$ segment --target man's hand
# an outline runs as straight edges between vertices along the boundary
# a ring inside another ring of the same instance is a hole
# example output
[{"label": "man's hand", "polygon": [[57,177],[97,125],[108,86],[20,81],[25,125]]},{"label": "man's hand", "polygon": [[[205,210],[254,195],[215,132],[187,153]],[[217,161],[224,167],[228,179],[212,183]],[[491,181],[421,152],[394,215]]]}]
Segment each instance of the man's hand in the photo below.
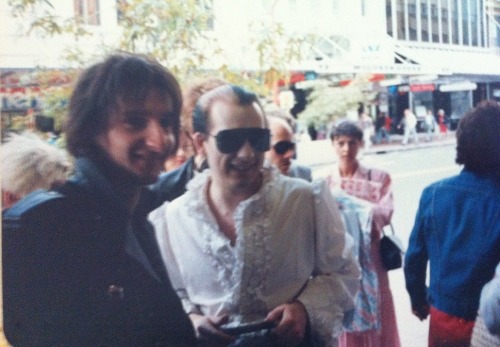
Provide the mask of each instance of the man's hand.
[{"label": "man's hand", "polygon": [[213,347],[226,346],[233,341],[234,341],[234,337],[231,336],[224,333],[218,329],[219,326],[228,322],[229,315],[217,316],[204,316],[193,313],[189,315],[195,329],[196,335],[202,346],[209,347]]},{"label": "man's hand", "polygon": [[308,317],[307,312],[303,304],[299,301],[295,301],[278,306],[267,315],[266,320],[269,320],[277,322],[277,326],[273,329],[273,333],[278,337],[278,343],[282,346],[296,346],[302,341],[305,335],[308,322]]},{"label": "man's hand", "polygon": [[412,307],[412,311],[414,315],[420,319],[421,321],[426,319],[429,314],[430,309],[429,305],[425,304],[424,305]]}]

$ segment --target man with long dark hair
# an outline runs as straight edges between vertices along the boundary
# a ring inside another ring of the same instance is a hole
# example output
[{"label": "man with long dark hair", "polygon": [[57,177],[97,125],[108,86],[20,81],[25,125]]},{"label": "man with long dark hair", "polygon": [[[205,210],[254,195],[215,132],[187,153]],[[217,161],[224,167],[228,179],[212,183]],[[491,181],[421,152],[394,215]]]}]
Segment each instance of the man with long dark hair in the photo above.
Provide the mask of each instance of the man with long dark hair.
[{"label": "man with long dark hair", "polygon": [[65,128],[68,150],[76,159],[75,174],[66,184],[54,191],[39,191],[29,195],[8,210],[3,217],[3,247],[4,331],[9,342],[17,346],[196,346],[193,327],[171,285],[159,251],[152,227],[145,218],[153,203],[153,195],[143,187],[155,182],[168,155],[176,151],[181,105],[181,92],[175,77],[157,62],[142,56],[122,53],[113,55],[85,70],[77,82],[69,104],[69,115]]}]

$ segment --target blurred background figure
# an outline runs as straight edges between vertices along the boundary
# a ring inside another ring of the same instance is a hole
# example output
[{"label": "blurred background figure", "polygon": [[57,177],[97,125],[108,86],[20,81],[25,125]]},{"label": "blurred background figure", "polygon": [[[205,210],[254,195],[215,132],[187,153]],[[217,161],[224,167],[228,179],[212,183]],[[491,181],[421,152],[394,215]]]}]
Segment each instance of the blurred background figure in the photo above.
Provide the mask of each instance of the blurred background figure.
[{"label": "blurred background figure", "polygon": [[403,117],[398,127],[399,129],[402,125],[404,128],[404,135],[403,139],[402,144],[405,145],[408,143],[410,136],[413,136],[413,140],[415,144],[418,143],[418,137],[416,127],[417,123],[417,119],[414,113],[409,109],[405,109]]},{"label": "blurred background figure", "polygon": [[297,164],[294,159],[296,155],[296,145],[294,141],[293,122],[293,118],[285,110],[279,109],[275,109],[266,112],[270,131],[271,131],[271,146],[270,150],[266,152],[266,158],[270,164],[274,165],[283,174],[292,177],[302,178],[308,181],[312,181],[312,175],[311,170],[309,167]]},{"label": "blurred background figure", "polygon": [[[382,143],[385,140],[386,143],[390,143],[390,119],[387,114],[388,113],[383,112],[379,112],[376,119],[375,126],[376,133],[375,136],[375,143],[378,144]],[[387,126],[388,124],[389,122],[389,127]]]},{"label": "blurred background figure", "polygon": [[164,165],[165,172],[169,172],[183,165],[187,161],[195,155],[195,150],[189,133],[185,129],[181,127],[179,135],[179,145],[177,150],[175,154],[167,158]]},{"label": "blurred background figure", "polygon": [[8,135],[7,142],[3,144],[1,149],[2,155],[1,176],[2,184],[2,210],[7,209],[28,194],[37,189],[50,189],[62,183],[68,178],[72,168],[72,162],[68,154],[63,150],[46,142],[34,133],[25,132],[21,135],[12,133]]},{"label": "blurred background figure", "polygon": [[[181,127],[179,139],[179,148],[176,153],[168,158],[165,163],[165,173],[161,174],[157,182],[151,187],[158,196],[157,207],[161,206],[165,201],[170,201],[185,193],[187,183],[194,177],[196,173],[200,172],[207,168],[206,157],[205,153],[201,150],[196,150],[194,146],[192,137],[193,121],[193,113],[198,99],[205,93],[219,86],[227,84],[224,80],[216,78],[209,78],[196,81],[189,85],[183,92],[183,103],[181,117]],[[162,215],[162,210],[152,212],[151,218]]]},{"label": "blurred background figure", "polygon": [[166,160],[165,165],[165,171],[168,172],[180,167],[188,161],[192,161],[194,167],[186,164],[186,166],[190,166],[191,169],[196,168],[200,170],[206,168],[204,153],[196,153],[191,136],[192,134],[192,115],[197,101],[201,95],[214,88],[227,83],[226,81],[216,78],[206,78],[208,79],[198,80],[190,84],[183,92],[183,105],[181,117],[181,128],[179,140],[179,146],[177,152]]},{"label": "blurred background figure", "polygon": [[367,113],[363,104],[360,104],[357,111],[358,113],[358,119],[359,125],[363,132],[363,138],[364,146],[367,148],[371,147],[372,143],[372,139],[371,138],[374,132],[374,127],[372,118]]},{"label": "blurred background figure", "polygon": [[438,119],[439,129],[440,133],[447,133],[448,129],[447,122],[447,118],[443,109],[439,109],[438,112]]},{"label": "blurred background figure", "polygon": [[429,142],[432,140],[432,133],[434,133],[437,127],[437,124],[434,116],[431,109],[428,109],[425,118],[424,122],[425,122],[426,137],[426,141]]}]

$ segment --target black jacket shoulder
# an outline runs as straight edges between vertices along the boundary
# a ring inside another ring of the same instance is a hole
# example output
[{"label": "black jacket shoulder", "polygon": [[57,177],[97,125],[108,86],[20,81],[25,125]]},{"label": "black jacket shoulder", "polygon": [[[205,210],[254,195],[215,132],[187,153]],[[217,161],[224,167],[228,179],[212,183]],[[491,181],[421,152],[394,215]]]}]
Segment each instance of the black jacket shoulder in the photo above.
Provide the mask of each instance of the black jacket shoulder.
[{"label": "black jacket shoulder", "polygon": [[64,204],[65,196],[59,192],[55,191],[38,190],[29,194],[19,201],[14,205],[3,212],[2,217],[4,228],[20,222],[22,220],[35,215],[40,212],[40,216],[44,216],[41,212],[58,206],[62,207]]},{"label": "black jacket shoulder", "polygon": [[171,201],[185,193],[187,184],[194,176],[194,157],[192,157],[178,168],[172,171],[161,174],[157,182],[150,187],[152,191],[154,191],[157,196],[157,207],[161,206],[166,201]]}]

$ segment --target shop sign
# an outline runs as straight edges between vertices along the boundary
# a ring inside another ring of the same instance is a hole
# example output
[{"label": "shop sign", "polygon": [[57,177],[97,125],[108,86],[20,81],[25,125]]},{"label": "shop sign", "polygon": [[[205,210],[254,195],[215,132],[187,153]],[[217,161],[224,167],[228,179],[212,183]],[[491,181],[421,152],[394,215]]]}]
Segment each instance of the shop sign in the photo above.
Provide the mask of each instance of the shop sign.
[{"label": "shop sign", "polygon": [[15,87],[11,88],[5,87],[1,87],[0,90],[2,110],[7,111],[14,111],[27,110],[28,108],[35,107],[41,104],[41,92],[39,87]]},{"label": "shop sign", "polygon": [[477,89],[477,85],[476,83],[468,82],[458,82],[460,83],[455,83],[440,85],[439,90],[443,92],[466,91],[471,90],[475,90]]},{"label": "shop sign", "polygon": [[410,91],[413,92],[431,92],[435,90],[435,85],[433,84],[414,84],[410,85]]},{"label": "shop sign", "polygon": [[408,85],[402,85],[398,87],[397,90],[400,93],[406,93],[410,91],[410,86]]}]

